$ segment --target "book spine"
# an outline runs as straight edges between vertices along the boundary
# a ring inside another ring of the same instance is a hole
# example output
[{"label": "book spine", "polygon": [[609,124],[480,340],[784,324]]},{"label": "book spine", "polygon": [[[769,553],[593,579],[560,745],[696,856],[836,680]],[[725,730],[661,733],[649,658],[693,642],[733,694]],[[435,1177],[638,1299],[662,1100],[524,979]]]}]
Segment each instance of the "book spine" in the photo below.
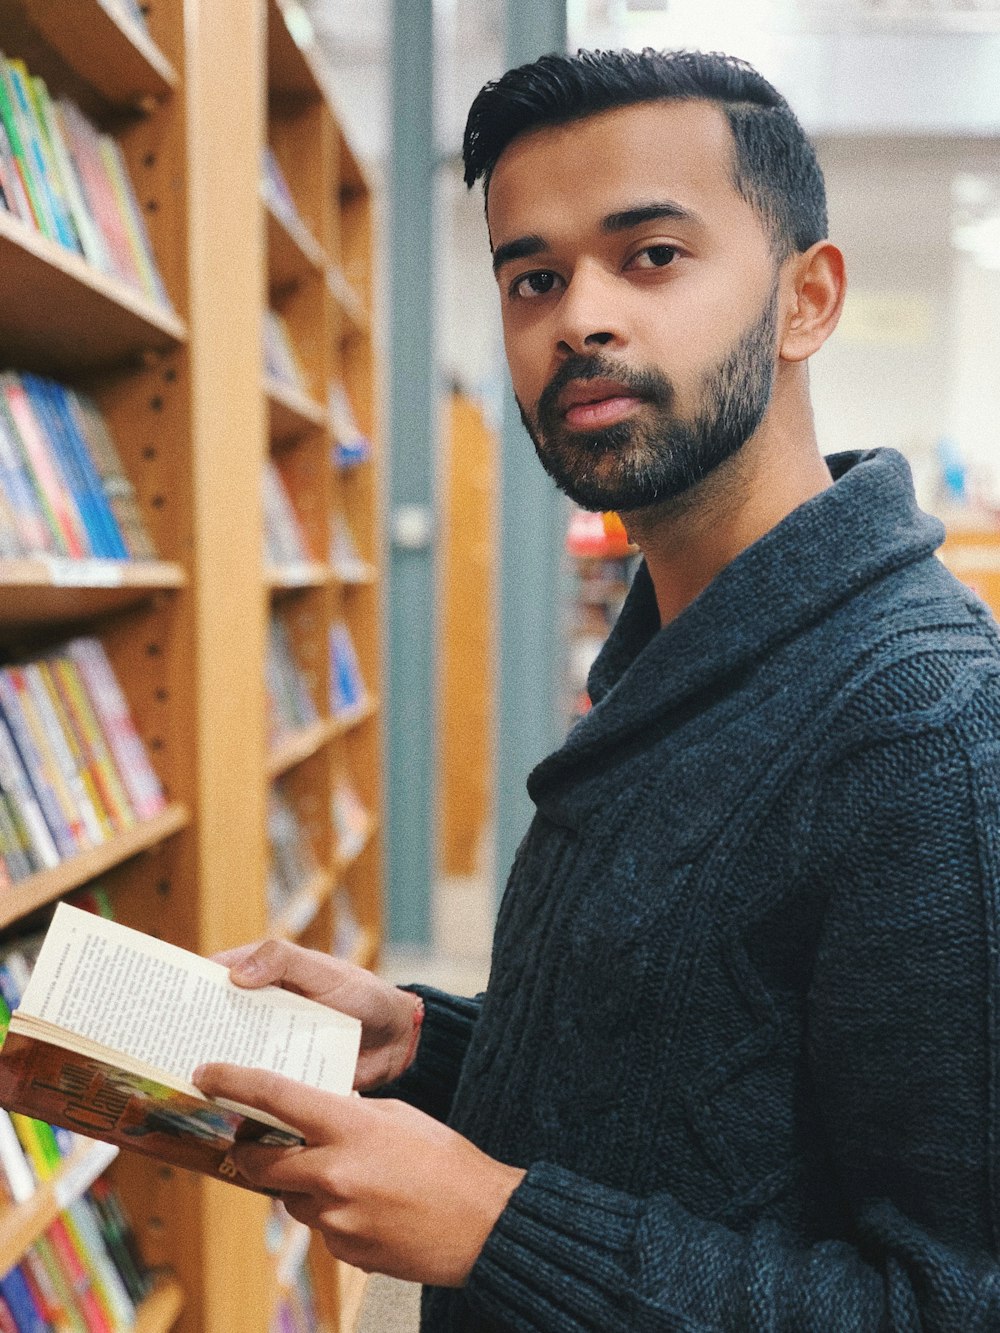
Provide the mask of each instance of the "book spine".
[{"label": "book spine", "polygon": [[74,1229],[82,1257],[90,1272],[95,1293],[112,1327],[129,1327],[134,1320],[135,1306],[108,1252],[88,1199],[84,1197],[72,1204],[68,1210],[67,1224]]},{"label": "book spine", "polygon": [[17,1265],[0,1278],[0,1292],[9,1309],[19,1333],[51,1333],[35,1303],[21,1266]]},{"label": "book spine", "polygon": [[66,711],[76,723],[81,742],[89,759],[95,783],[116,832],[134,827],[137,817],[121,781],[99,721],[94,711],[76,664],[63,654],[55,654],[48,662],[54,682],[61,695]]},{"label": "book spine", "polygon": [[55,230],[55,237],[66,249],[82,253],[79,241],[68,211],[57,172],[32,93],[31,77],[23,61],[16,59],[8,62],[12,81],[14,85],[23,124],[26,128],[31,155]]},{"label": "book spine", "polygon": [[10,415],[14,422],[29,466],[34,473],[40,490],[44,493],[56,522],[67,555],[75,559],[90,553],[81,521],[72,503],[70,490],[61,474],[44,434],[32,410],[31,404],[19,378],[12,373],[0,377],[0,382]]},{"label": "book spine", "polygon": [[74,523],[80,537],[83,556],[102,556],[102,534],[92,511],[92,497],[76,456],[66,445],[61,432],[61,423],[55,418],[44,386],[46,382],[27,373],[22,373],[19,378],[34,420],[47,449],[56,477],[61,480]]},{"label": "book spine", "polygon": [[0,787],[21,816],[27,831],[31,849],[38,861],[38,868],[54,868],[59,862],[60,856],[47,824],[4,717],[0,714]]},{"label": "book spine", "polygon": [[48,767],[38,749],[32,732],[24,716],[18,691],[11,678],[10,669],[0,669],[0,710],[13,738],[24,769],[29,778],[38,803],[44,814],[46,823],[61,859],[73,855],[77,849],[76,842],[51,782]]},{"label": "book spine", "polygon": [[58,712],[44,682],[39,662],[30,662],[18,669],[44,733],[47,744],[60,774],[66,794],[67,809],[75,815],[81,832],[78,841],[81,848],[98,844],[105,840],[105,832],[94,806],[83,775],[77,762]]},{"label": "book spine", "polygon": [[114,1330],[94,1292],[91,1276],[81,1257],[74,1238],[67,1224],[66,1215],[62,1214],[52,1224],[46,1234],[70,1281],[77,1303],[90,1333],[114,1333]]},{"label": "book spine", "polygon": [[102,235],[110,261],[110,271],[137,289],[143,290],[142,280],[133,260],[123,221],[119,212],[112,184],[108,177],[100,148],[101,135],[72,102],[61,98],[56,104],[61,125],[84,187],[91,213]]},{"label": "book spine", "polygon": [[9,211],[21,221],[27,223],[33,230],[35,226],[34,217],[30,202],[24,188],[23,180],[11,144],[5,121],[0,114],[0,159],[3,163],[4,181],[4,191]]},{"label": "book spine", "polygon": [[57,523],[28,464],[16,425],[11,415],[0,382],[0,483],[15,507],[23,542],[27,553],[65,553]]},{"label": "book spine", "polygon": [[20,118],[17,111],[16,95],[12,84],[8,60],[0,52],[0,115],[10,143],[16,165],[31,211],[31,219],[36,230],[55,240],[54,224],[47,221],[39,191],[21,129]]},{"label": "book spine", "polygon": [[157,267],[150,239],[131,184],[119,144],[109,136],[101,136],[99,146],[106,173],[112,186],[134,265],[140,274],[143,288],[151,300],[165,306],[171,305]]},{"label": "book spine", "polygon": [[42,80],[32,80],[32,87],[39,116],[58,168],[67,203],[85,257],[98,271],[105,272],[109,269],[106,250],[100,231],[95,224],[85,197],[75,162],[65,140],[63,129],[48,91]]},{"label": "book spine", "polygon": [[8,1112],[0,1107],[0,1162],[11,1197],[15,1203],[24,1203],[32,1198],[36,1190],[35,1178]]},{"label": "book spine", "polygon": [[[35,779],[38,775],[52,795],[64,828],[68,831],[68,842],[61,841],[52,823],[49,807],[42,803],[51,830],[61,854],[72,855],[88,844],[88,836],[85,827],[37,709],[23,668],[11,666],[0,670],[0,701],[23,759],[32,777],[40,802],[41,793]],[[7,707],[7,686],[13,694],[24,727],[20,733]],[[33,744],[33,755],[25,755],[20,739],[25,732],[29,735]],[[37,771],[32,762],[32,757],[37,761]]]},{"label": "book spine", "polygon": [[133,808],[140,819],[150,818],[161,811],[166,804],[161,785],[150,763],[144,746],[136,730],[126,701],[100,641],[92,638],[72,640],[65,650],[78,668],[115,760],[120,779],[128,794]]},{"label": "book spine", "polygon": [[0,855],[4,863],[4,873],[10,882],[19,882],[26,878],[38,868],[29,852],[29,848],[21,828],[15,818],[15,812],[9,797],[6,793],[0,791]]},{"label": "book spine", "polygon": [[139,560],[156,560],[157,554],[142,516],[134,488],[126,474],[113,439],[95,402],[78,390],[70,389],[66,391],[66,401],[97,470],[101,483],[130,557]]},{"label": "book spine", "polygon": [[43,1235],[35,1243],[34,1249],[49,1278],[51,1286],[64,1311],[66,1333],[89,1333],[85,1322],[78,1308],[73,1290],[68,1275],[62,1266],[48,1237]]},{"label": "book spine", "polygon": [[140,1253],[134,1232],[113,1190],[105,1177],[100,1177],[91,1187],[90,1196],[106,1243],[127,1288],[132,1301],[138,1306],[150,1292],[152,1284],[151,1275]]},{"label": "book spine", "polygon": [[40,397],[46,404],[57,443],[74,460],[87,501],[89,520],[88,525],[96,553],[112,559],[128,558],[129,554],[106,494],[86,440],[70,407],[68,390],[53,381],[25,375],[26,380],[34,384]]}]

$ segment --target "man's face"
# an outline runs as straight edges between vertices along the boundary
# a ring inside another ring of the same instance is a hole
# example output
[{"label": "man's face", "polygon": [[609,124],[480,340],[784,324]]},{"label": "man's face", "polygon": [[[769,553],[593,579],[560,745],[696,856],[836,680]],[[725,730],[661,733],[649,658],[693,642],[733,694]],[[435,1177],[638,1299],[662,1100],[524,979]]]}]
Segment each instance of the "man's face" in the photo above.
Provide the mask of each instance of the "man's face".
[{"label": "man's face", "polygon": [[777,355],[778,270],[762,221],[731,183],[732,137],[723,113],[709,102],[649,102],[526,134],[503,151],[490,182],[487,213],[501,302],[506,349],[520,411],[545,468],[575,502],[594,510],[638,510],[685,492],[739,450],[759,426],[769,403]]}]

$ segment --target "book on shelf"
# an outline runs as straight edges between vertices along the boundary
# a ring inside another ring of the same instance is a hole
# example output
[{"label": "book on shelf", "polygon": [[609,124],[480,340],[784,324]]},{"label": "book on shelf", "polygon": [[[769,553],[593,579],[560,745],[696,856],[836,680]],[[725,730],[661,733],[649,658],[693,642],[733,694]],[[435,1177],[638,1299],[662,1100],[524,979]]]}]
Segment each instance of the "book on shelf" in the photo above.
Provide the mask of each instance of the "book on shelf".
[{"label": "book on shelf", "polygon": [[345,514],[341,511],[336,511],[332,518],[332,525],[330,551],[330,563],[341,580],[346,583],[363,581],[369,577],[371,567],[362,558],[353,532]]},{"label": "book on shelf", "polygon": [[32,75],[23,61],[0,55],[0,181],[5,209],[50,240],[79,255],[101,273],[121,279],[160,306],[171,307],[157,264],[148,232],[117,140],[96,128],[70,99],[53,100],[43,79]]},{"label": "book on shelf", "polygon": [[333,450],[333,462],[340,467],[348,467],[367,461],[371,456],[371,443],[358,424],[346,389],[339,381],[331,381],[328,392],[328,421],[334,441]]},{"label": "book on shelf", "polygon": [[5,503],[0,509],[0,527],[4,548],[9,557],[54,556],[61,558],[155,559],[155,551],[113,439],[95,403],[87,395],[35,374],[0,373],[0,489]]},{"label": "book on shelf", "polygon": [[277,614],[270,617],[266,661],[266,684],[270,730],[272,740],[283,734],[305,728],[318,721],[319,714],[307,683],[295,660],[290,637],[286,626]]},{"label": "book on shelf", "polygon": [[97,845],[159,813],[166,806],[164,791],[151,765],[102,644],[96,638],[78,638],[39,658],[0,667],[0,864],[9,885],[59,864],[63,859]]},{"label": "book on shelf", "polygon": [[266,464],[263,476],[263,495],[265,558],[268,564],[279,567],[309,562],[311,557],[304,533],[279,470],[274,461],[269,459]]},{"label": "book on shelf", "polygon": [[0,1106],[178,1166],[240,1183],[228,1156],[235,1141],[257,1141],[280,1146],[302,1143],[297,1129],[255,1108],[204,1096],[190,1081],[195,1068],[203,1062],[222,1061],[271,1070],[319,1089],[346,1095],[352,1090],[360,1039],[359,1021],[299,995],[276,987],[245,991],[233,985],[224,966],[89,912],[59,903],[0,1051]]},{"label": "book on shelf", "polygon": [[339,621],[331,625],[329,632],[331,710],[334,716],[354,713],[365,705],[368,697],[353,641],[345,622]]},{"label": "book on shelf", "polygon": [[267,830],[270,858],[266,888],[267,904],[272,919],[279,918],[302,890],[316,874],[319,867],[308,833],[302,826],[280,781],[272,785],[268,799]]},{"label": "book on shelf", "polygon": [[319,1313],[309,1267],[303,1258],[293,1272],[283,1276],[284,1282],[272,1318],[270,1333],[313,1333],[323,1326]]},{"label": "book on shelf", "polygon": [[269,308],[264,315],[264,340],[265,368],[267,376],[284,387],[302,395],[308,394],[305,371],[293,344],[286,322],[277,312]]}]

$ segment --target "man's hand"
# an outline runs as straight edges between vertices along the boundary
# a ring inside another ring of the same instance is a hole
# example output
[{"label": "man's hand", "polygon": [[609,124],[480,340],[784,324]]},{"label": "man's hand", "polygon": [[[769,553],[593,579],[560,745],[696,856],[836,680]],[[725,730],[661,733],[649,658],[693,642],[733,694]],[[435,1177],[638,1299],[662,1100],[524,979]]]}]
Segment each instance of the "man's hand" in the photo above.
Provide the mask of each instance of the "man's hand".
[{"label": "man's hand", "polygon": [[367,971],[326,954],[283,941],[267,939],[216,954],[214,960],[229,968],[232,982],[246,988],[257,988],[272,984],[286,988],[361,1020],[362,1038],[354,1086],[360,1090],[372,1090],[400,1076],[413,1049],[415,996],[386,982]]},{"label": "man's hand", "polygon": [[211,1063],[195,1071],[195,1083],[207,1096],[231,1099],[264,1110],[298,1129],[306,1140],[304,1147],[283,1149],[241,1144],[232,1151],[232,1160],[246,1181],[278,1192],[291,1215],[320,1233],[333,1255],[364,1270],[440,1286],[463,1286],[485,1240],[525,1172],[490,1159],[464,1137],[402,1102],[336,1096],[269,1072]]}]

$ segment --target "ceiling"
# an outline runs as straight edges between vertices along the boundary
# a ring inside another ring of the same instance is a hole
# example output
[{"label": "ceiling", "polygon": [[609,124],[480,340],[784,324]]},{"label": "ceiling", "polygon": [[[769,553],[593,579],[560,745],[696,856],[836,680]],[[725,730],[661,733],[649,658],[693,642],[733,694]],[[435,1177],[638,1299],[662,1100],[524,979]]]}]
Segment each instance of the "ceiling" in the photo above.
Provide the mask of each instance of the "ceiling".
[{"label": "ceiling", "polygon": [[[1000,0],[566,0],[569,46],[687,45],[752,53],[763,34],[776,40],[811,34],[1000,34]],[[359,155],[375,168],[384,160],[389,139],[392,0],[302,0],[330,69],[333,95]],[[436,124],[438,144],[444,157],[458,150],[466,109],[481,85],[504,69],[505,0],[434,0],[438,65],[436,83]]]}]

